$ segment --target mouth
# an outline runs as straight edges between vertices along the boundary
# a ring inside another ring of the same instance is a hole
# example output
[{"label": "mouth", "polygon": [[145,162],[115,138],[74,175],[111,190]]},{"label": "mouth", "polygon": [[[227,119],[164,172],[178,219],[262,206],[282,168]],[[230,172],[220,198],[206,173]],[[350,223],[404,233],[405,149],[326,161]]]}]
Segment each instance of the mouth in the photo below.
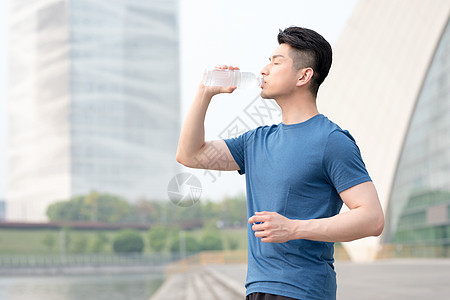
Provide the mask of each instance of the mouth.
[{"label": "mouth", "polygon": [[260,86],[260,88],[263,88],[266,83],[264,80],[262,80]]}]

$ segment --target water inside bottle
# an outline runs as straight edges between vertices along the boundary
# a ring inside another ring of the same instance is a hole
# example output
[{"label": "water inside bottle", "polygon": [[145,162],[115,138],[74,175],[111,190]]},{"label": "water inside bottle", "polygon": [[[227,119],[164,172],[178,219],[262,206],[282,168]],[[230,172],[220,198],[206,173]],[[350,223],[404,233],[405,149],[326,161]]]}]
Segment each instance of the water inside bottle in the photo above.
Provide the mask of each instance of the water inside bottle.
[{"label": "water inside bottle", "polygon": [[240,81],[238,87],[239,88],[249,88],[260,87],[262,82],[262,79],[254,74],[249,72],[242,72],[240,77]]},{"label": "water inside bottle", "polygon": [[238,70],[235,71],[226,69],[210,69],[205,71],[203,77],[203,82],[205,86],[235,86],[239,88],[252,88],[261,86],[262,79],[253,73],[249,72],[242,72]]},{"label": "water inside bottle", "polygon": [[230,86],[235,84],[234,79],[235,75],[233,71],[231,70],[213,69],[209,69],[211,70],[205,70],[204,79],[204,84],[207,86]]}]

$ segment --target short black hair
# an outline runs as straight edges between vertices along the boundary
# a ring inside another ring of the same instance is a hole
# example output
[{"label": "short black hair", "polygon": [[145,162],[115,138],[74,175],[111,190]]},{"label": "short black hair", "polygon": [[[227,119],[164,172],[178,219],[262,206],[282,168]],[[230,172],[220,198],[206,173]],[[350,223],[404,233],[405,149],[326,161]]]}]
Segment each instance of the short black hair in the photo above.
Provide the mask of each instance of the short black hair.
[{"label": "short black hair", "polygon": [[292,26],[282,30],[280,29],[278,36],[278,43],[283,44],[284,43],[290,45],[293,49],[291,57],[294,62],[294,68],[298,70],[304,68],[310,67],[314,70],[314,74],[311,80],[311,91],[316,97],[319,87],[327,76],[331,67],[332,61],[332,50],[331,45],[327,42],[323,36],[310,29]]}]

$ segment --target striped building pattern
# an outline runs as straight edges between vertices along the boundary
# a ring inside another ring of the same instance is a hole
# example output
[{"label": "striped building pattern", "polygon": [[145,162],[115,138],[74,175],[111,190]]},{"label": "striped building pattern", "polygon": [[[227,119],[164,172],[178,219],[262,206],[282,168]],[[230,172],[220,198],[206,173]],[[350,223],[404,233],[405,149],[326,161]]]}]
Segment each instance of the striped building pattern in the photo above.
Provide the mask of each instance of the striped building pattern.
[{"label": "striped building pattern", "polygon": [[94,190],[119,195],[133,201],[143,197],[150,199],[165,199],[167,184],[178,168],[174,159],[179,128],[179,63],[178,4],[176,0],[161,1],[155,0],[140,1],[134,0],[42,0],[34,1],[12,0],[10,4],[9,56],[10,60],[9,106],[8,189],[7,218],[13,220],[45,220],[46,208],[50,203]]}]

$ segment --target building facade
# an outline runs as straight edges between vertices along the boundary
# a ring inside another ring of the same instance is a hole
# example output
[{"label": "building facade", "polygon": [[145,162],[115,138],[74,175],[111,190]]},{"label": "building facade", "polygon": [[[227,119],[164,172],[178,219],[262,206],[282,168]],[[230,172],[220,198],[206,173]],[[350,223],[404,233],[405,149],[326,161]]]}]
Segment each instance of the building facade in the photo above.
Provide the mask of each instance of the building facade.
[{"label": "building facade", "polygon": [[41,0],[33,2],[14,0],[10,2],[10,27],[9,42],[10,72],[9,95],[8,203],[7,220],[44,220],[48,204],[95,190],[122,196],[131,201],[144,197],[148,199],[161,199],[166,197],[166,184],[179,168],[174,160],[179,128],[179,63],[178,0],[160,1],[156,0],[136,1],[76,0]]},{"label": "building facade", "polygon": [[328,77],[319,91],[318,104],[321,112],[351,132],[359,146],[369,172],[377,189],[386,217],[386,224],[383,236],[376,238],[368,238],[344,244],[352,259],[362,261],[376,259],[384,243],[392,243],[394,235],[399,237],[398,230],[403,230],[406,215],[413,214],[409,207],[421,200],[422,208],[432,218],[436,208],[423,208],[435,205],[444,205],[445,201],[427,202],[433,194],[440,200],[448,190],[450,174],[448,159],[450,155],[450,127],[445,114],[448,110],[449,98],[449,54],[447,42],[449,32],[447,26],[450,14],[450,0],[429,1],[419,0],[378,1],[360,0],[334,49],[334,61]]},{"label": "building facade", "polygon": [[[389,221],[385,236],[384,242],[400,245],[397,255],[432,256],[450,256],[450,24],[448,21],[434,55],[426,76],[411,119],[399,161],[388,207]],[[408,249],[408,253],[402,253],[402,249]]]}]

